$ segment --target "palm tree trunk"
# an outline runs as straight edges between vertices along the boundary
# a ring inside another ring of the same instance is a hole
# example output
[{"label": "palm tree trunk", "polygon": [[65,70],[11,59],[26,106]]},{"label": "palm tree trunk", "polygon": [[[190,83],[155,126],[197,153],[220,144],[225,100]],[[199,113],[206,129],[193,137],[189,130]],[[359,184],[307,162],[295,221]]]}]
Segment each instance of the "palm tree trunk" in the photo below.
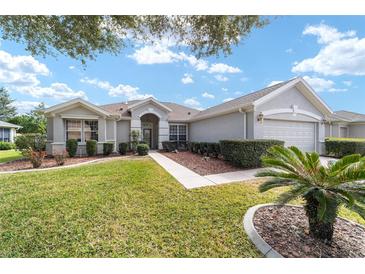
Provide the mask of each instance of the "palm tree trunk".
[{"label": "palm tree trunk", "polygon": [[332,241],[334,230],[334,221],[336,220],[331,220],[330,222],[326,222],[319,220],[318,215],[318,201],[312,197],[305,197],[306,199],[306,204],[304,207],[306,214],[307,218],[308,216],[310,234],[315,238],[320,240],[326,243],[330,244]]}]

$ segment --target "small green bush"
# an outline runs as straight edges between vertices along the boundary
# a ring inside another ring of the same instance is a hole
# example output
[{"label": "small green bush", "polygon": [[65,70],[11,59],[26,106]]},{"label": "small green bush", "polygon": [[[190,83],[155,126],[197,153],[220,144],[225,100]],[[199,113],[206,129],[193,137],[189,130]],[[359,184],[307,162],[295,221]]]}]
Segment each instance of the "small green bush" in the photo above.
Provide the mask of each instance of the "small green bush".
[{"label": "small green bush", "polygon": [[119,148],[118,150],[121,155],[126,155],[128,148],[128,143],[121,142],[123,143],[119,143]]},{"label": "small green bush", "polygon": [[8,142],[4,142],[0,141],[0,150],[8,150],[15,149],[15,144]]},{"label": "small green bush", "polygon": [[138,144],[137,147],[137,151],[139,156],[143,156],[148,154],[149,148],[150,147],[146,144]]},{"label": "small green bush", "polygon": [[216,157],[216,158],[221,154],[220,149],[220,144],[218,143],[207,143],[207,155],[209,156]]},{"label": "small green bush", "polygon": [[103,155],[108,156],[106,155],[110,155],[113,151],[114,147],[114,143],[103,143]]},{"label": "small green bush", "polygon": [[95,156],[97,152],[97,141],[95,140],[87,140],[86,143],[86,150],[87,154],[90,158],[90,156]]},{"label": "small green bush", "polygon": [[188,149],[188,145],[186,141],[163,141],[162,144],[163,150],[169,152],[177,150],[182,151],[184,151]]},{"label": "small green bush", "polygon": [[358,154],[365,155],[365,141],[362,139],[357,140],[352,138],[353,139],[346,139],[344,138],[340,139],[336,139],[329,138],[325,139],[325,145],[326,155],[330,156],[335,157],[341,158],[347,155],[356,154]]},{"label": "small green bush", "polygon": [[76,139],[70,139],[66,141],[66,149],[68,153],[69,157],[71,157],[71,158],[75,156],[77,152],[78,143]]},{"label": "small green bush", "polygon": [[220,143],[221,152],[223,156],[224,160],[228,161],[237,166],[248,168],[262,167],[261,157],[266,154],[268,149],[275,145],[284,145],[284,141],[274,140],[262,140],[256,139],[254,140],[221,140]]}]

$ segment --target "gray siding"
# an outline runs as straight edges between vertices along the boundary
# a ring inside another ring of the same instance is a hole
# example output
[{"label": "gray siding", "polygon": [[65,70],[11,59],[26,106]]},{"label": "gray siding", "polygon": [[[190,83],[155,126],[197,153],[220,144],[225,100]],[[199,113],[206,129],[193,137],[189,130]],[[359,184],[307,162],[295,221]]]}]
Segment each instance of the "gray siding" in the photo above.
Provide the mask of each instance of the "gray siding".
[{"label": "gray siding", "polygon": [[196,141],[217,142],[223,139],[244,139],[244,114],[237,112],[217,117],[202,120],[191,123],[189,129],[190,141]]},{"label": "gray siding", "polygon": [[359,124],[359,125],[353,124],[349,126],[349,137],[354,138],[365,138],[365,124]]},{"label": "gray siding", "polygon": [[117,143],[124,142],[129,142],[130,128],[130,121],[123,121],[123,120],[117,122]]}]

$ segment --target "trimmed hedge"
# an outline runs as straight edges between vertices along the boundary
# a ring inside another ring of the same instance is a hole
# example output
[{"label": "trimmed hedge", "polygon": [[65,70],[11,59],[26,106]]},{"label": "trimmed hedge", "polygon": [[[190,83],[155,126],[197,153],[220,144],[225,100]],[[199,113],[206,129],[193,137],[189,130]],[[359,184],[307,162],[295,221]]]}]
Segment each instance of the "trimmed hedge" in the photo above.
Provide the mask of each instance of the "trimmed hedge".
[{"label": "trimmed hedge", "polygon": [[8,150],[15,149],[15,144],[8,142],[6,142],[0,141],[0,150]]},{"label": "trimmed hedge", "polygon": [[149,150],[149,146],[146,144],[138,144],[137,147],[137,151],[139,156],[143,156],[147,155]]},{"label": "trimmed hedge", "polygon": [[46,149],[46,136],[37,133],[35,134],[26,134],[18,135],[15,139],[15,144],[17,149],[20,150],[26,150],[30,148],[37,151],[45,151]]},{"label": "trimmed hedge", "polygon": [[78,143],[76,139],[70,139],[66,141],[66,149],[68,153],[69,157],[71,157],[71,158],[75,156],[77,152]]},{"label": "trimmed hedge", "polygon": [[221,152],[223,156],[224,160],[228,161],[237,166],[240,166],[246,168],[254,168],[262,166],[261,157],[267,153],[267,149],[275,145],[284,145],[284,141],[274,140],[262,140],[257,139],[253,140],[221,140],[220,142]]},{"label": "trimmed hedge", "polygon": [[118,152],[122,155],[126,155],[128,148],[128,143],[122,143],[124,142],[120,143],[119,142]]},{"label": "trimmed hedge", "polygon": [[188,145],[188,150],[193,153],[198,153],[202,155],[214,157],[218,157],[221,153],[220,145],[219,143],[205,142],[190,142]]},{"label": "trimmed hedge", "polygon": [[188,149],[188,145],[186,141],[163,141],[162,144],[163,150],[169,152],[177,150],[183,151],[181,150],[186,150]]},{"label": "trimmed hedge", "polygon": [[86,151],[88,156],[95,156],[97,151],[97,141],[95,140],[87,140],[86,143]]},{"label": "trimmed hedge", "polygon": [[106,155],[110,155],[113,151],[114,147],[114,143],[103,143],[103,155],[108,156]]},{"label": "trimmed hedge", "polygon": [[361,140],[358,141],[353,139],[347,139],[349,140],[343,139],[325,139],[325,145],[326,155],[330,156],[335,157],[341,158],[347,155],[356,154],[358,154],[365,155],[365,141]]}]

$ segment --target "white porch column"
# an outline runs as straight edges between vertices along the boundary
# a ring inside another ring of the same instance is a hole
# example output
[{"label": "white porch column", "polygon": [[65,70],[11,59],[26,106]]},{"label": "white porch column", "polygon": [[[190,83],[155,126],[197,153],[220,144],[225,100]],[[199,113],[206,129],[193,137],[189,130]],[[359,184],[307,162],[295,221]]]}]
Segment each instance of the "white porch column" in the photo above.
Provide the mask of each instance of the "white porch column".
[{"label": "white porch column", "polygon": [[164,120],[159,120],[159,129],[158,144],[158,148],[161,149],[162,149],[162,142],[164,141],[168,141],[169,139],[169,126],[168,121]]}]

